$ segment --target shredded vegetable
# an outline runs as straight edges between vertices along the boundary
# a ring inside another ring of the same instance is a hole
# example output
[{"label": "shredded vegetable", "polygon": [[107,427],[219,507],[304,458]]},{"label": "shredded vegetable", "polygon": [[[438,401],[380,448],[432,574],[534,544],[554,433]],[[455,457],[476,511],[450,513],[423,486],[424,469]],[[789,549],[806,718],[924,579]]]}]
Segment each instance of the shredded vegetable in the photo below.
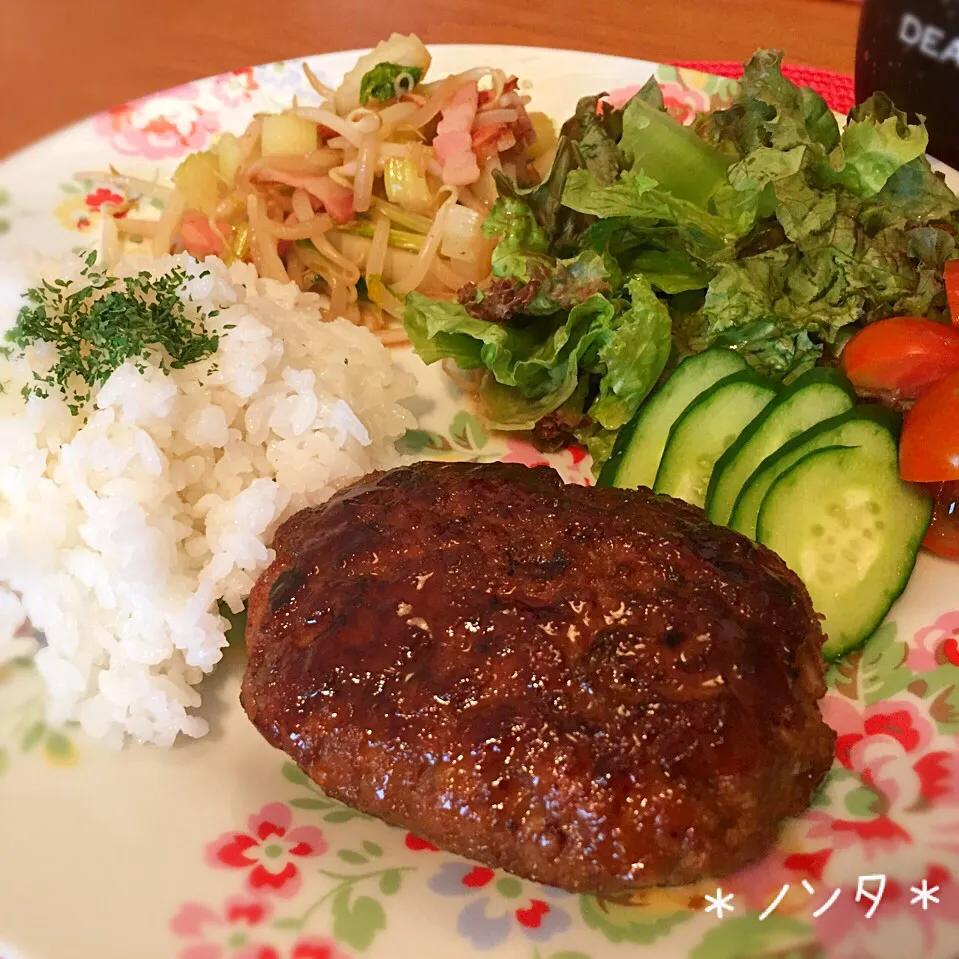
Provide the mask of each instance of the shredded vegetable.
[{"label": "shredded vegetable", "polygon": [[[549,153],[555,141],[550,123],[526,113],[527,98],[517,94],[517,82],[498,69],[481,66],[432,82],[425,80],[431,58],[418,38],[394,35],[360,58],[335,91],[307,66],[303,67],[316,101],[297,100],[283,113],[257,115],[241,135],[223,134],[211,149],[189,155],[174,172],[172,188],[112,171],[88,176],[123,188],[130,204],[104,210],[103,252],[109,264],[132,238],[150,243],[154,255],[183,250],[195,256],[253,262],[261,276],[318,292],[329,305],[325,317],[345,316],[374,330],[386,343],[406,340],[399,325],[405,294],[415,291],[448,300],[466,283],[482,283],[490,275],[490,244],[479,229],[497,196],[493,171],[510,171],[521,186],[538,182],[531,160]],[[162,214],[144,214],[162,205]]]}]

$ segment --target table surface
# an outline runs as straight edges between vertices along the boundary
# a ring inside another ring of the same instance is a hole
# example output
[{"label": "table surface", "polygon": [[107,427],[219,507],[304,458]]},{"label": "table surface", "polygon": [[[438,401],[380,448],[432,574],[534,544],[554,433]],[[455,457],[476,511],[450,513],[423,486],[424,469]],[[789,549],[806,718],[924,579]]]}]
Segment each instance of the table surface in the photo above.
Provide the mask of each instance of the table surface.
[{"label": "table surface", "polygon": [[794,62],[851,74],[853,68],[858,4],[831,0],[617,0],[603,5],[608,15],[596,16],[601,5],[580,0],[331,0],[228,0],[0,0],[0,157],[92,112],[192,79],[253,64],[335,50],[370,46],[392,31],[415,32],[427,43],[464,42],[519,44],[590,50],[659,61],[744,59],[758,46],[780,46]]}]

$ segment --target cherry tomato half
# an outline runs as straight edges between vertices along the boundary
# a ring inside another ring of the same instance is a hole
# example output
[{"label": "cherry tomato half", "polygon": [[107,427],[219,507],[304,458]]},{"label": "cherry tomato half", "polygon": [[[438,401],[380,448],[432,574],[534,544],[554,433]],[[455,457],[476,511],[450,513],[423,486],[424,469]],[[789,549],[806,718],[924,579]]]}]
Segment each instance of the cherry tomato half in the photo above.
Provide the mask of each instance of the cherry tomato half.
[{"label": "cherry tomato half", "polygon": [[900,471],[902,478],[911,481],[936,483],[959,479],[959,370],[956,370],[925,391],[905,417],[900,443]]},{"label": "cherry tomato half", "polygon": [[842,367],[852,383],[860,391],[887,395],[896,399],[916,399],[929,387],[951,371],[959,369],[959,331],[943,323],[919,318],[891,318],[870,324],[855,335],[844,348],[841,357]]},{"label": "cherry tomato half", "polygon": [[959,559],[959,482],[942,483],[937,488],[932,522],[923,543],[924,547],[937,554],[948,558]]}]

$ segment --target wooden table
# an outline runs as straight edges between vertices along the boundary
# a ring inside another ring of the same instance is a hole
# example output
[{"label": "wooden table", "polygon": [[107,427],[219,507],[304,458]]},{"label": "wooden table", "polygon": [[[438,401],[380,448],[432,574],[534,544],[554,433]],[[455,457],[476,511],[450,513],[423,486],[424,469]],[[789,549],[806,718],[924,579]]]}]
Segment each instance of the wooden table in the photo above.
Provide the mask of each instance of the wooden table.
[{"label": "wooden table", "polygon": [[782,46],[792,61],[852,73],[858,5],[836,0],[612,0],[602,5],[585,0],[260,0],[0,0],[0,156],[87,114],[184,81],[252,64],[334,50],[370,46],[392,31],[417,32],[425,42],[496,42],[584,49],[651,59],[743,59],[757,46]]}]

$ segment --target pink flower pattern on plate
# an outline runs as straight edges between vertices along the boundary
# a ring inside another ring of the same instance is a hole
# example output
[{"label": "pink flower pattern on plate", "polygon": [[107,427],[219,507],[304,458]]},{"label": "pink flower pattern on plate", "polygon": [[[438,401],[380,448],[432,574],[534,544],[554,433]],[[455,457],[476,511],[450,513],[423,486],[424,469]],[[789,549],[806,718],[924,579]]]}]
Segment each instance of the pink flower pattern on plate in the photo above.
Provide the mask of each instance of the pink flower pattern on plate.
[{"label": "pink flower pattern on plate", "polygon": [[407,849],[414,852],[438,852],[438,847],[432,843],[426,840],[420,838],[413,833],[407,832],[404,843]]},{"label": "pink flower pattern on plate", "polygon": [[176,936],[191,942],[178,952],[178,959],[271,959],[278,955],[269,945],[253,941],[249,931],[261,925],[270,916],[271,906],[263,901],[232,896],[218,911],[202,903],[186,902],[170,921],[170,928]]},{"label": "pink flower pattern on plate", "polygon": [[917,631],[913,641],[908,648],[906,664],[911,671],[919,673],[932,671],[947,662],[959,667],[959,610],[944,613],[931,625]]},{"label": "pink flower pattern on plate", "polygon": [[[832,855],[832,850],[827,849],[817,854],[792,854],[780,846],[775,848],[761,861],[736,874],[727,881],[730,889],[734,890],[737,902],[754,911],[761,911],[766,907],[776,891],[784,885],[799,886],[804,878],[818,889],[824,888],[823,873]],[[809,915],[808,905],[795,897],[788,897],[777,910],[777,914]]]},{"label": "pink flower pattern on plate", "polygon": [[959,805],[959,753],[932,748],[937,742],[937,732],[933,722],[912,698],[903,697],[875,703],[861,711],[841,697],[831,696],[822,701],[824,718],[837,732],[836,757],[843,767],[859,774],[864,784],[883,797],[885,806],[891,811],[914,812],[934,804]]},{"label": "pink flower pattern on plate", "polygon": [[318,936],[309,936],[300,939],[294,944],[288,954],[289,959],[348,959],[345,954],[339,951],[333,941]]},{"label": "pink flower pattern on plate", "polygon": [[[855,901],[856,883],[844,888],[835,905],[816,920],[817,937],[829,959],[901,959],[902,944],[909,943],[915,956],[927,955],[937,939],[937,926],[942,937],[941,922],[959,923],[959,914],[954,906],[959,900],[959,885],[949,870],[938,864],[931,864],[923,872],[905,881],[888,879],[880,902],[873,916],[867,920],[864,915],[871,903],[867,900]],[[912,887],[919,887],[924,878],[930,889],[938,886],[938,904],[932,904],[925,910],[911,902],[914,896]]]},{"label": "pink flower pattern on plate", "polygon": [[203,106],[199,84],[187,84],[162,93],[126,103],[99,114],[92,120],[94,130],[109,141],[112,148],[123,156],[138,156],[154,160],[180,156],[206,147],[214,133],[219,132],[220,124],[217,113]]},{"label": "pink flower pattern on plate", "polygon": [[660,84],[667,112],[683,123],[689,123],[699,113],[709,111],[711,107],[711,97],[703,91],[691,88],[678,83],[662,82]]},{"label": "pink flower pattern on plate", "polygon": [[552,456],[552,462],[528,442],[506,437],[505,442],[506,450],[499,458],[501,462],[522,464],[529,467],[540,466],[552,466],[559,471],[566,481],[591,486],[593,482],[585,450],[579,445],[570,445]]},{"label": "pink flower pattern on plate", "polygon": [[438,895],[462,898],[468,900],[460,913],[457,925],[458,933],[478,949],[491,949],[503,944],[515,930],[533,942],[544,942],[566,931],[572,923],[569,914],[558,903],[571,898],[570,894],[558,889],[524,882],[512,876],[498,874],[489,868],[458,859],[444,862],[428,882],[429,888]]},{"label": "pink flower pattern on plate", "polygon": [[321,855],[327,848],[321,831],[315,826],[292,826],[292,812],[285,803],[270,803],[259,812],[249,817],[247,832],[234,832],[224,833],[206,847],[206,861],[210,866],[246,870],[246,885],[253,894],[271,894],[285,898],[293,897],[300,888],[302,877],[298,863],[303,859]]},{"label": "pink flower pattern on plate", "polygon": [[210,89],[213,96],[227,107],[235,107],[247,102],[259,87],[253,68],[249,67],[216,76],[210,82]]}]

